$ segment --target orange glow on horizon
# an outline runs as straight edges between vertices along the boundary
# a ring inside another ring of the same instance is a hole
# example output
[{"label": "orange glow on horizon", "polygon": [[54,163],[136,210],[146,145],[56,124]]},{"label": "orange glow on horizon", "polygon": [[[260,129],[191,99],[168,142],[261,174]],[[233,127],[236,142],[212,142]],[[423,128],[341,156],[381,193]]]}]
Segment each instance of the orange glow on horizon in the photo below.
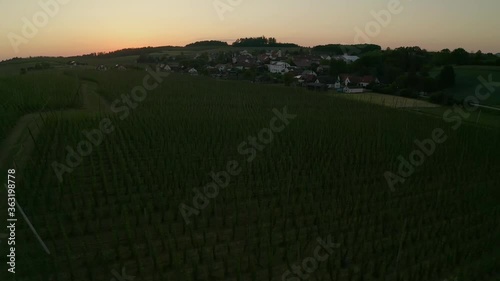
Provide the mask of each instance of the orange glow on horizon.
[{"label": "orange glow on horizon", "polygon": [[[355,44],[357,30],[366,31],[387,8],[390,0],[357,1],[334,0],[323,3],[288,0],[286,4],[261,0],[244,1],[222,12],[215,9],[212,1],[173,1],[147,0],[140,2],[125,0],[110,0],[106,1],[90,0],[85,1],[65,0],[68,4],[60,4],[29,38],[23,35],[27,22],[44,21],[40,15],[46,11],[39,6],[39,0],[25,0],[0,4],[4,24],[0,28],[5,36],[0,37],[0,59],[43,55],[54,56],[70,56],[98,52],[108,52],[126,48],[134,48],[150,46],[183,46],[194,41],[209,40],[233,41],[241,37],[262,36],[275,37],[281,42],[295,43],[306,47],[322,44]],[[401,12],[392,14],[386,24],[380,25],[375,35],[368,38],[369,43],[378,44],[383,48],[416,45],[431,51],[436,51],[445,48],[453,49],[461,47],[469,51],[500,52],[500,37],[491,35],[491,26],[500,26],[500,18],[496,15],[500,7],[500,1],[484,0],[480,5],[466,0],[419,1],[399,0]],[[8,34],[15,34],[22,42],[13,43]],[[42,0],[49,3],[64,0]]]}]

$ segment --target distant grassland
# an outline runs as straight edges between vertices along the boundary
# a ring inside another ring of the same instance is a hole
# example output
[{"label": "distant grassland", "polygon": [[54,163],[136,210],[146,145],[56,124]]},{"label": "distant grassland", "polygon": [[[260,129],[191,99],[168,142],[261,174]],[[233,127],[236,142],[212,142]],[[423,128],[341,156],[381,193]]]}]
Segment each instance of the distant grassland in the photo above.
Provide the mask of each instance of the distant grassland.
[{"label": "distant grassland", "polygon": [[[408,110],[442,119],[444,113],[451,110],[453,108],[446,106],[441,106],[427,101],[397,96],[387,95],[376,93],[364,93],[360,94],[328,94],[335,98],[352,100],[381,105],[388,107]],[[491,109],[479,108],[473,112],[469,112],[470,115],[462,121],[472,124],[489,128],[493,128],[500,129],[500,111],[491,110]]]},{"label": "distant grassland", "polygon": [[430,108],[439,107],[439,105],[431,103],[427,101],[397,96],[392,95],[388,95],[376,93],[363,93],[359,94],[330,94],[335,97],[350,99],[358,101],[367,102],[390,107],[395,108]]},{"label": "distant grassland", "polygon": [[[492,77],[492,81],[499,82],[500,84],[500,67],[492,66],[455,66],[456,80],[456,84],[454,88],[447,90],[454,95],[457,99],[463,99],[468,96],[475,96],[476,87],[481,84],[477,77],[483,77],[487,82],[490,74]],[[500,107],[500,88],[497,88],[496,92],[493,93],[490,98],[482,102],[483,104],[487,105],[496,106]],[[439,70],[435,70],[431,75],[436,76],[439,74]]]}]

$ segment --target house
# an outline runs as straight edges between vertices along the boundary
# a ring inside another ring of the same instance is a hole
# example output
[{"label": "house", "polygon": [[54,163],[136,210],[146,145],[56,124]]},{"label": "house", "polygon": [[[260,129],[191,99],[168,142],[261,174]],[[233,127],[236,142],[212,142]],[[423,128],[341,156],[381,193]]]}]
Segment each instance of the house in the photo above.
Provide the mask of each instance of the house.
[{"label": "house", "polygon": [[249,55],[240,55],[232,58],[232,60],[234,68],[240,69],[241,70],[245,69],[249,69],[255,66],[255,58]]},{"label": "house", "polygon": [[303,68],[307,68],[311,67],[312,63],[312,60],[308,58],[295,58],[294,57],[293,62],[297,67]]},{"label": "house", "polygon": [[421,91],[418,95],[420,96],[418,97],[429,99],[427,98],[431,98],[430,97],[429,93]]},{"label": "house", "polygon": [[345,74],[341,74],[338,79],[338,81],[346,86],[352,85],[357,86],[366,87],[370,84],[375,83],[379,83],[378,79],[370,75],[360,76]]},{"label": "house", "polygon": [[198,71],[194,68],[192,68],[188,70],[188,72],[189,74],[194,76],[198,75]]},{"label": "house", "polygon": [[317,74],[314,71],[310,70],[305,70],[307,71],[303,71],[302,75],[301,75],[299,80],[301,80],[306,83],[312,83],[316,82],[317,78]]},{"label": "house", "polygon": [[247,56],[252,57],[251,53],[250,53],[246,50],[242,50],[244,51],[240,51],[240,55],[245,56]]},{"label": "house", "polygon": [[302,72],[303,77],[305,75],[312,75],[316,77],[317,75],[314,71],[310,70],[306,70]]},{"label": "house", "polygon": [[107,67],[104,65],[98,65],[100,66],[96,67],[96,70],[101,71],[107,71]]},{"label": "house", "polygon": [[316,72],[319,73],[324,73],[325,71],[324,67],[323,66],[319,66],[316,68]]},{"label": "house", "polygon": [[274,62],[268,65],[267,64],[269,72],[274,73],[283,73],[281,74],[288,72],[288,69],[290,66],[291,65],[285,62]]},{"label": "house", "polygon": [[257,56],[257,61],[263,64],[268,64],[271,62],[271,58],[270,55],[266,54],[261,54]]},{"label": "house", "polygon": [[172,71],[171,67],[167,64],[162,63],[156,66],[158,67],[156,68],[157,72],[160,71],[165,71],[167,72]]},{"label": "house", "polygon": [[321,59],[330,61],[332,59],[331,56],[327,55],[321,55],[321,57],[320,55]]},{"label": "house", "polygon": [[294,76],[301,75],[302,71],[301,69],[295,66],[291,66],[289,67],[288,68],[288,73],[290,73]]},{"label": "house", "polygon": [[351,75],[347,74],[340,74],[339,78],[338,76],[338,81],[345,86],[347,86],[351,84],[357,84],[358,82],[358,77],[356,76]]},{"label": "house", "polygon": [[341,56],[336,56],[335,59],[338,60],[342,60],[346,62],[348,64],[352,63],[358,60],[360,58],[357,56],[352,56],[345,54]]},{"label": "house", "polygon": [[272,51],[270,54],[270,57],[273,59],[277,59],[282,57],[282,51],[280,50],[276,51]]},{"label": "house", "polygon": [[324,76],[318,76],[317,81],[318,82],[326,85],[328,89],[332,89],[335,88],[336,79],[332,77],[327,75],[322,75]]},{"label": "house", "polygon": [[227,65],[223,64],[218,64],[214,67],[220,72],[222,72],[226,71],[227,67],[228,69]]},{"label": "house", "polygon": [[360,87],[355,87],[355,86],[353,87],[347,86],[343,88],[343,92],[346,93],[362,93],[364,92],[364,88]]},{"label": "house", "polygon": [[370,84],[375,83],[379,83],[379,80],[373,76],[367,75],[360,78],[359,85],[363,87],[367,87]]},{"label": "house", "polygon": [[251,69],[253,65],[252,63],[248,62],[238,62],[233,65],[233,68],[240,70],[244,70]]},{"label": "house", "polygon": [[321,83],[320,83],[316,81],[316,82],[311,83],[307,83],[306,85],[307,89],[317,91],[322,91],[327,90],[327,86],[325,84]]},{"label": "house", "polygon": [[180,64],[179,62],[170,62],[169,61],[168,66],[170,69],[170,71],[178,71],[182,69],[183,68]]},{"label": "house", "polygon": [[233,64],[245,62],[249,62],[253,60],[253,58],[249,55],[240,55],[236,56],[236,55],[232,57],[232,62]]},{"label": "house", "polygon": [[208,66],[205,67],[205,69],[208,73],[213,74],[217,74],[215,73],[219,72],[217,68],[213,66],[208,65]]}]

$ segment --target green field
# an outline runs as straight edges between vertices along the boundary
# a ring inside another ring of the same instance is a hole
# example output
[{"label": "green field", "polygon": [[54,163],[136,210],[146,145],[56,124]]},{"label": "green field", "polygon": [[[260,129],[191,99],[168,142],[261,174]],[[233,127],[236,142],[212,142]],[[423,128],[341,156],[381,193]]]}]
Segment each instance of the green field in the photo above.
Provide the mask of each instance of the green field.
[{"label": "green field", "polygon": [[[227,281],[300,280],[283,275],[313,255],[319,239],[330,237],[339,246],[307,276],[307,280],[453,280],[500,280],[500,131],[466,122],[456,131],[444,119],[366,102],[334,97],[297,88],[229,81],[175,74],[169,75],[140,102],[128,107],[120,98],[144,83],[145,71],[97,71],[68,69],[63,72],[38,72],[24,77],[6,76],[0,80],[4,97],[15,97],[4,109],[13,112],[3,131],[4,138],[20,115],[34,112],[48,100],[47,110],[41,114],[40,131],[33,143],[26,166],[18,168],[16,198],[50,251],[48,255],[25,222],[19,219],[17,233],[17,280],[35,281],[58,280],[111,280],[123,268],[137,280],[223,280]],[[383,174],[398,170],[400,156],[407,158],[417,147],[414,141],[431,138],[435,128],[442,128],[447,137],[406,180],[391,190]],[[102,139],[59,181],[53,167],[54,162],[68,163],[68,147],[75,149],[87,138],[83,132],[98,129],[102,121],[109,119],[114,131],[102,135]],[[198,209],[193,202],[199,190],[213,182],[210,173],[224,171],[231,161],[237,162],[241,172],[231,177],[205,207]],[[94,111],[84,110],[81,97],[74,99],[80,84],[96,83],[96,91],[105,101]],[[295,117],[277,124],[284,127],[267,142],[259,141],[254,150],[249,149],[252,138],[270,126],[284,107]],[[189,216],[189,225],[180,211],[182,204],[197,208],[199,214]],[[56,113],[65,108],[82,109],[64,114]],[[14,280],[2,270],[0,280]],[[2,252],[0,263],[6,264],[6,255]]]},{"label": "green field", "polygon": [[[455,88],[447,90],[457,99],[461,100],[469,96],[474,96],[476,93],[476,88],[483,83],[477,78],[482,77],[487,81],[489,81],[489,75],[492,77],[491,81],[500,83],[500,67],[492,66],[455,66],[454,68],[456,76],[455,81],[456,81]],[[482,104],[500,107],[500,91],[498,89],[487,99],[481,102]],[[431,74],[431,75],[435,76],[439,74],[438,69]],[[484,93],[484,88],[480,93]]]},{"label": "green field", "polygon": [[[454,110],[454,107],[435,104],[425,100],[420,100],[397,96],[380,94],[378,93],[366,93],[350,95],[334,93],[334,94],[329,93],[328,95],[335,98],[346,99],[362,102],[386,106],[391,108],[405,110],[416,113],[443,119],[446,113]],[[478,108],[468,112],[468,115],[461,120],[475,126],[480,126],[485,128],[500,129],[500,111],[487,108]],[[464,111],[463,106],[460,106]]]}]

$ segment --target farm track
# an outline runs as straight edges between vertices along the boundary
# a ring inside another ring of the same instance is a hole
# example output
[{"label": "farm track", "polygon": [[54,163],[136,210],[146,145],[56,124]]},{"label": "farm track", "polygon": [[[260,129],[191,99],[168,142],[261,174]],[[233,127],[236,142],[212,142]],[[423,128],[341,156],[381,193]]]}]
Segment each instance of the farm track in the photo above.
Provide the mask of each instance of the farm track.
[{"label": "farm track", "polygon": [[80,93],[82,93],[83,105],[83,112],[89,111],[104,112],[111,112],[110,106],[108,102],[98,94],[98,84],[93,82],[85,81],[82,86]]},{"label": "farm track", "polygon": [[347,94],[338,94],[330,93],[326,95],[330,96],[353,100],[355,101],[362,102],[380,105],[395,109],[422,108],[433,108],[441,106],[428,102],[428,101],[412,99],[404,97],[394,96],[376,93],[370,92],[366,92],[366,93],[346,95]]},{"label": "farm track", "polygon": [[[405,110],[412,113],[421,115],[434,118],[441,119],[442,121],[443,117],[440,115],[429,113],[424,112],[419,110],[419,108],[406,108]],[[478,127],[484,129],[493,130],[497,130],[498,128],[486,125],[479,122],[467,120],[465,120],[464,123],[473,126]]]}]

